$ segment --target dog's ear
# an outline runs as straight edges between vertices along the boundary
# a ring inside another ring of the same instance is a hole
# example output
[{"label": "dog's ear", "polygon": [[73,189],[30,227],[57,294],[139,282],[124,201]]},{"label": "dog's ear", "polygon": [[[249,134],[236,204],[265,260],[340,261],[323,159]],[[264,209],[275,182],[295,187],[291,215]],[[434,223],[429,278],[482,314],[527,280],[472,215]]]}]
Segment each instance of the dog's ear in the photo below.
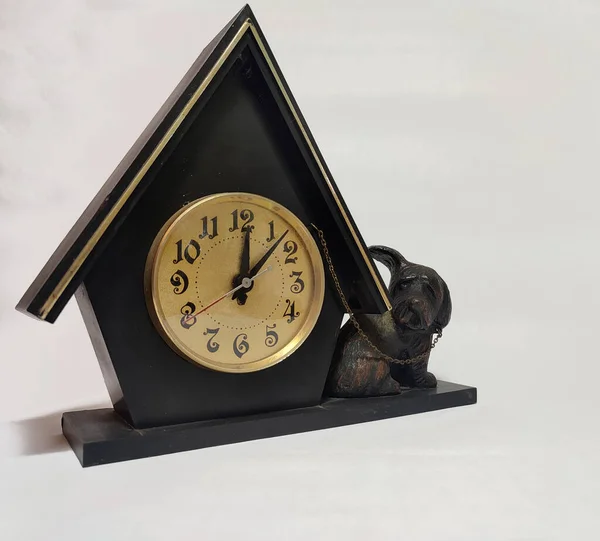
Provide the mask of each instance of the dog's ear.
[{"label": "dog's ear", "polygon": [[390,280],[389,289],[391,292],[396,283],[402,276],[402,271],[409,262],[396,250],[386,246],[377,245],[369,247],[369,251],[373,259],[382,263],[390,270]]},{"label": "dog's ear", "polygon": [[434,323],[437,328],[441,329],[447,326],[451,318],[452,306],[450,293],[447,284],[442,279],[442,293],[443,297],[442,304],[435,318]]}]

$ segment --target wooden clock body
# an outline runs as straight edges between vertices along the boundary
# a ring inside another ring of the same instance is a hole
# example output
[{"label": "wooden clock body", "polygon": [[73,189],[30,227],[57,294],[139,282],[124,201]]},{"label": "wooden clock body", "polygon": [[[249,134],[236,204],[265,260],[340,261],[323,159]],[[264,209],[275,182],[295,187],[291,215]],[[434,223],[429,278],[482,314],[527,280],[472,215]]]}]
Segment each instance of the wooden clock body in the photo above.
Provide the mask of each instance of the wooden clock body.
[{"label": "wooden clock body", "polygon": [[208,46],[67,237],[21,301],[17,308],[52,323],[75,292],[116,411],[134,428],[154,427],[319,404],[344,311],[328,274],[322,313],[308,339],[288,359],[266,370],[245,374],[215,372],[186,362],[165,343],[152,324],[144,298],[144,265],[152,243],[164,223],[185,204],[208,195],[226,192],[247,192],[272,199],[294,213],[308,228],[313,223],[323,230],[346,296],[357,312],[381,313],[389,308],[387,292],[351,217],[249,7],[244,8]]},{"label": "wooden clock body", "polygon": [[151,244],[165,223],[186,204],[205,196],[227,192],[245,192],[265,197],[290,210],[309,230],[314,223],[323,233],[344,295],[354,313],[383,313],[392,307],[388,294],[364,242],[248,5],[209,44],[65,238],[18,304],[17,309],[38,319],[53,323],[73,294],[77,298],[115,408],[64,413],[63,432],[84,467],[235,442],[332,427],[474,403],[477,389],[440,381],[436,389],[412,390],[395,397],[326,399],[322,395],[344,311],[327,264],[323,306],[315,326],[301,346],[278,364],[252,373],[229,373],[214,371],[190,363],[170,348],[152,323],[144,295],[144,268]]}]

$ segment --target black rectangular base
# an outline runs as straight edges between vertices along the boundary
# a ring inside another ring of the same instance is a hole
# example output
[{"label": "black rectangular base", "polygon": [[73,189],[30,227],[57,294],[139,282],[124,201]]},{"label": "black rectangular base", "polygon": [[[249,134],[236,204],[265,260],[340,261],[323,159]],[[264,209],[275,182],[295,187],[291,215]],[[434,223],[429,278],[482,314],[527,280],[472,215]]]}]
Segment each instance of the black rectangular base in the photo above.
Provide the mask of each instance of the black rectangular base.
[{"label": "black rectangular base", "polygon": [[110,463],[202,448],[353,424],[431,411],[477,403],[477,388],[439,381],[437,389],[410,390],[398,396],[357,399],[328,399],[318,406],[259,414],[139,430],[134,429],[127,424],[111,409],[105,409],[69,412],[63,414],[62,425],[64,434],[83,467]]}]

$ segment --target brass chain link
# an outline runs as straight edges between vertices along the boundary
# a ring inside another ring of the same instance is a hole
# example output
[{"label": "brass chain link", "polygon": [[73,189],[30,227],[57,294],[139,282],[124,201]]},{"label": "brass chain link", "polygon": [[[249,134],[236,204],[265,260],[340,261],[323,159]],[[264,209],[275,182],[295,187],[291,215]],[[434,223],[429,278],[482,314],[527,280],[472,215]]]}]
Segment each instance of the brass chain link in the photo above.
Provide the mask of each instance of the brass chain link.
[{"label": "brass chain link", "polygon": [[431,351],[442,337],[442,329],[438,329],[436,333],[434,333],[433,338],[429,347],[425,352],[417,356],[406,359],[398,359],[390,356],[381,351],[370,339],[361,327],[354,314],[343,292],[336,272],[332,262],[323,232],[315,224],[311,224],[316,231],[322,246],[324,256],[336,289],[344,308],[348,314],[351,321],[361,338],[376,352],[389,363],[404,365],[416,363],[427,359]]}]

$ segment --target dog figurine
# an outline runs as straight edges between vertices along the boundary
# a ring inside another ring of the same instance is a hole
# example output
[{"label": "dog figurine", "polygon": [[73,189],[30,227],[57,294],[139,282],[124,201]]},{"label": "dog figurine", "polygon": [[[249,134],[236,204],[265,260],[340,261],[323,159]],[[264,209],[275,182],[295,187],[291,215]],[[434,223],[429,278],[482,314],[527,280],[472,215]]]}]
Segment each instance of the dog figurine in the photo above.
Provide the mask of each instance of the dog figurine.
[{"label": "dog figurine", "polygon": [[[437,386],[437,379],[427,369],[433,334],[438,333],[449,323],[452,308],[449,289],[437,272],[428,267],[409,262],[396,250],[383,246],[372,246],[369,250],[373,258],[382,263],[390,270],[391,276],[388,288],[393,309],[381,315],[355,315],[356,319],[364,332],[379,351],[373,348],[360,334],[350,320],[341,329],[326,385],[325,394],[331,397],[365,397],[380,396],[400,393],[402,388],[432,388]],[[380,352],[393,358],[402,360],[418,358],[415,363],[397,364],[385,359]]]}]

